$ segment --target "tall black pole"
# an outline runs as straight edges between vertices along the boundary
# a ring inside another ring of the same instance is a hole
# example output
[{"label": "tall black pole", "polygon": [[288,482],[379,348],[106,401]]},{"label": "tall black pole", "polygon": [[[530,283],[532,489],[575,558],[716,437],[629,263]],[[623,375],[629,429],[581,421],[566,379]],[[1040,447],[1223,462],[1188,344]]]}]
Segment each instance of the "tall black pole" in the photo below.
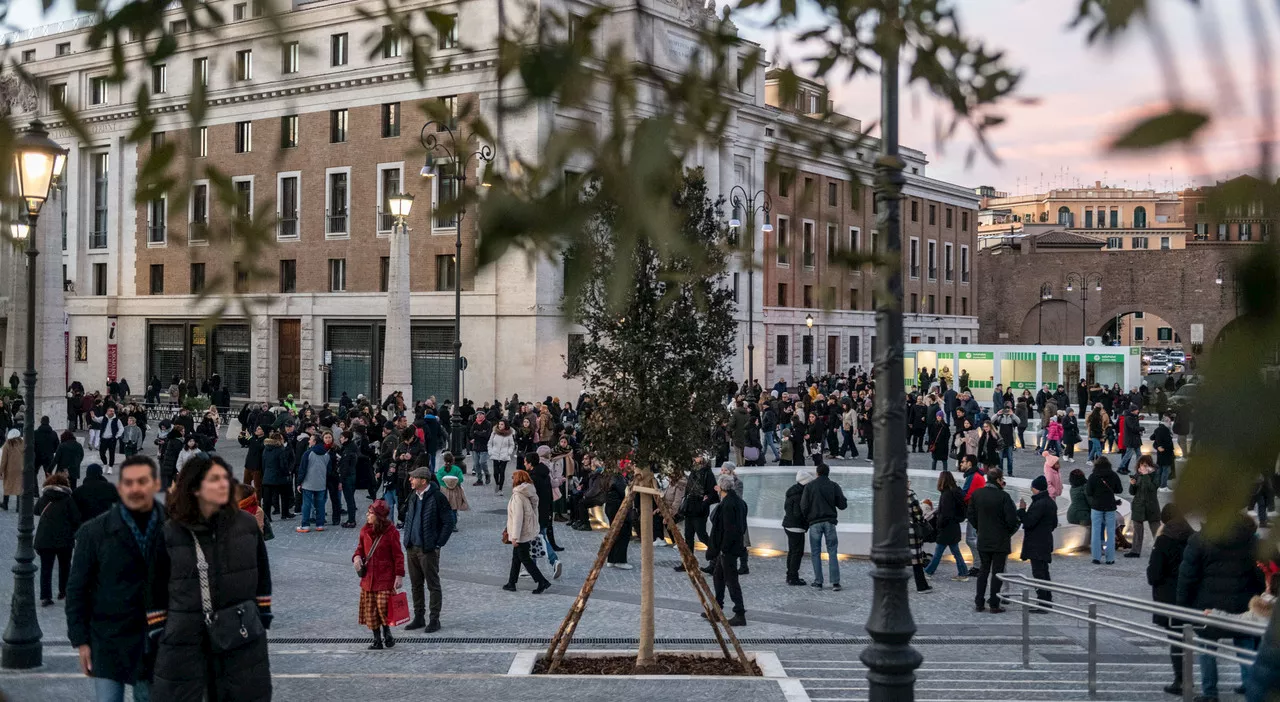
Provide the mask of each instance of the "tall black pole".
[{"label": "tall black pole", "polygon": [[754,235],[751,242],[752,246],[751,254],[752,260],[748,270],[748,379],[747,377],[748,386],[755,381],[754,372],[754,344],[753,340],[754,322],[754,302],[753,298],[754,286],[753,282],[754,276]]},{"label": "tall black pole", "polygon": [[42,633],[36,613],[34,579],[37,568],[34,564],[33,534],[34,528],[33,508],[36,495],[36,480],[34,430],[38,415],[35,400],[37,373],[35,365],[35,328],[37,237],[37,215],[28,213],[27,267],[26,352],[23,492],[18,499],[19,516],[17,549],[13,568],[14,586],[11,602],[11,615],[0,646],[0,666],[7,669],[27,669],[42,666]]},{"label": "tall black pole", "polygon": [[877,298],[877,333],[881,341],[875,363],[874,429],[877,447],[874,471],[873,526],[871,557],[874,564],[872,609],[865,627],[873,640],[861,653],[860,660],[868,667],[869,702],[913,702],[915,671],[922,663],[922,655],[909,644],[916,630],[910,608],[907,589],[911,556],[908,543],[907,468],[905,421],[904,357],[901,261],[902,244],[900,199],[905,182],[898,144],[899,74],[899,49],[902,39],[901,13],[895,5],[883,20],[889,26],[886,35],[890,44],[882,55],[881,153],[877,162],[875,195],[880,215],[877,227],[885,235],[887,264],[880,267],[885,279],[885,293]]},{"label": "tall black pole", "polygon": [[[461,362],[461,350],[462,344],[460,334],[461,306],[461,272],[462,232],[463,214],[459,212],[456,224],[455,257],[455,307],[453,353],[454,371],[454,411],[451,418],[452,444],[451,448],[457,460],[462,461],[459,454],[464,450],[462,434],[464,429],[462,413],[461,382],[462,371]],[[464,175],[456,178],[455,184],[459,197],[465,176],[465,163],[461,165]],[[455,169],[460,166],[455,164]]]}]

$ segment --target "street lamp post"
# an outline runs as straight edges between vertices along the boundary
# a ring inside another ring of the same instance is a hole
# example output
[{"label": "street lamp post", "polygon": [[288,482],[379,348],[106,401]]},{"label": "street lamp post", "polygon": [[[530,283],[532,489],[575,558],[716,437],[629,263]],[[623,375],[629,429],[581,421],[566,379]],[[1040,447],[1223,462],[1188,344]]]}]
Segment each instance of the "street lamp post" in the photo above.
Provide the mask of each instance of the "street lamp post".
[{"label": "street lamp post", "polygon": [[387,204],[395,223],[392,229],[389,251],[387,278],[387,305],[384,362],[382,374],[383,380],[380,397],[386,398],[396,391],[404,392],[406,405],[410,410],[413,405],[410,283],[410,244],[408,236],[407,220],[413,205],[413,195],[404,193],[396,193],[387,195]]},{"label": "street lamp post", "polygon": [[738,211],[743,210],[748,221],[747,234],[744,247],[751,259],[747,267],[748,277],[748,348],[747,379],[748,383],[754,383],[754,281],[755,255],[755,214],[757,210],[762,210],[764,222],[761,228],[761,233],[768,234],[774,230],[769,218],[771,200],[768,194],[762,189],[751,195],[740,185],[735,185],[730,193],[734,216],[729,222],[730,232],[737,232],[743,224],[738,218]]},{"label": "street lamp post", "polygon": [[[812,377],[812,360],[815,352],[812,334],[812,328],[815,320],[811,314],[807,314],[805,320],[806,325],[808,329],[807,333],[809,352],[807,361],[808,365],[807,377]],[[808,381],[806,379],[806,386]]]},{"label": "street lamp post", "polygon": [[1050,283],[1044,282],[1040,288],[1040,295],[1042,302],[1038,308],[1038,336],[1037,345],[1042,345],[1043,323],[1043,314],[1044,302],[1052,299],[1052,287]]},{"label": "street lamp post", "polygon": [[[459,152],[459,142],[453,127],[443,121],[431,120],[424,125],[420,133],[420,142],[426,152],[426,161],[419,174],[429,179],[440,177],[442,186],[447,182],[451,183],[451,196],[455,201],[462,197],[468,164],[475,158],[477,166],[481,162],[492,163],[495,153],[490,145],[482,144],[476,150],[468,152],[471,137],[464,135],[461,145],[463,150]],[[453,350],[454,379],[453,388],[454,407],[451,416],[451,449],[456,455],[463,449],[463,429],[460,409],[462,405],[461,388],[461,376],[462,372],[460,323],[461,317],[461,281],[462,223],[466,208],[458,206],[455,215],[455,255],[453,265],[455,304]],[[438,164],[435,155],[438,151],[443,154],[445,166]],[[447,135],[447,140],[440,139],[441,134]],[[488,186],[487,177],[481,184]]]},{"label": "street lamp post", "polygon": [[[1225,262],[1219,262],[1215,269],[1215,284],[1219,286],[1220,291],[1225,291],[1224,284],[1227,279],[1230,272],[1230,266]],[[1235,316],[1239,316],[1239,292],[1238,287],[1233,290],[1233,306]],[[1220,298],[1225,295],[1225,292],[1220,293]]]},{"label": "street lamp post", "polygon": [[36,480],[34,430],[36,419],[35,392],[37,376],[35,365],[35,331],[37,224],[40,211],[49,194],[54,178],[61,173],[67,152],[50,138],[39,121],[33,121],[15,145],[15,169],[20,197],[25,207],[26,224],[17,223],[13,228],[14,238],[25,238],[27,262],[25,405],[23,491],[18,500],[19,515],[18,538],[15,560],[11,615],[0,645],[0,666],[9,669],[28,669],[42,666],[42,635],[35,609],[33,532],[34,528],[33,507],[36,495]]},{"label": "street lamp post", "polygon": [[1096,292],[1102,292],[1102,278],[1100,273],[1069,273],[1066,278],[1065,292],[1072,292],[1075,285],[1079,285],[1081,294],[1082,328],[1082,346],[1085,342],[1086,336],[1086,321],[1088,290],[1091,284]]},{"label": "street lamp post", "polygon": [[906,33],[899,3],[884,3],[881,32],[881,151],[875,166],[875,195],[879,213],[877,228],[885,236],[885,262],[877,271],[884,276],[884,294],[877,296],[876,327],[880,341],[875,360],[875,392],[873,418],[876,446],[874,471],[873,526],[871,550],[873,593],[866,629],[872,641],[859,655],[867,670],[869,702],[913,702],[915,671],[922,663],[922,656],[910,643],[916,631],[907,591],[912,557],[908,535],[908,487],[904,373],[901,199],[906,180],[899,148],[899,51]]}]

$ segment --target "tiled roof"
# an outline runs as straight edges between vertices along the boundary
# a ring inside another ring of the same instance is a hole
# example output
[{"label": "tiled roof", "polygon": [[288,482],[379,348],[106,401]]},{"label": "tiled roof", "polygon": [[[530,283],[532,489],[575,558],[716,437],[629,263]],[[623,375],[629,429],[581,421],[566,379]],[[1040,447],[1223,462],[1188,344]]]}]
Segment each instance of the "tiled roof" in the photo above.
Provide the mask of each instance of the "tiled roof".
[{"label": "tiled roof", "polygon": [[1036,247],[1071,248],[1103,248],[1105,242],[1093,237],[1064,230],[1053,230],[1033,236]]}]

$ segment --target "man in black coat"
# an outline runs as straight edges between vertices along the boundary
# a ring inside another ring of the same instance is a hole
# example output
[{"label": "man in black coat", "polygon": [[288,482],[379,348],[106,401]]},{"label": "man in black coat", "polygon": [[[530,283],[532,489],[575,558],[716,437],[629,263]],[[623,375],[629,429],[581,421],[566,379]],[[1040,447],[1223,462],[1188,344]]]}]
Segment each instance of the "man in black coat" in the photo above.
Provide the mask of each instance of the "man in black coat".
[{"label": "man in black coat", "polygon": [[[1195,532],[1174,504],[1165,504],[1161,511],[1162,526],[1155,540],[1146,572],[1148,584],[1152,587],[1152,601],[1171,605],[1176,603],[1179,570],[1189,539]],[[1182,695],[1183,675],[1183,650],[1178,646],[1170,645],[1170,653],[1174,682],[1163,689],[1167,694]],[[1152,617],[1155,625],[1177,631],[1177,620],[1171,620],[1168,616],[1156,614]]]},{"label": "man in black coat", "polygon": [[[68,639],[78,650],[82,673],[94,677],[99,699],[113,693],[120,700],[125,685],[133,685],[135,700],[149,689],[155,652],[147,647],[149,576],[156,557],[160,528],[165,518],[164,508],[153,500],[158,487],[156,463],[148,457],[137,455],[127,458],[120,469],[118,497],[122,502],[84,524],[78,531],[68,586],[66,609]],[[75,497],[80,501],[80,491],[92,485],[95,478],[103,482],[100,465],[88,469],[86,479]]]},{"label": "man in black coat", "polygon": [[[418,467],[410,475],[410,493],[407,503],[405,526],[403,534],[406,565],[411,585],[414,618],[405,630],[425,629],[428,634],[440,630],[440,615],[442,608],[442,592],[439,573],[440,549],[446,545],[456,526],[456,517],[441,489],[435,482],[434,475],[428,467]],[[424,622],[424,583],[430,594],[429,622]]]},{"label": "man in black coat", "polygon": [[[707,529],[707,518],[711,505],[716,504],[719,498],[715,490],[715,478],[705,456],[695,459],[695,467],[687,478],[685,497],[678,509],[684,516],[684,538],[689,547],[693,548],[695,534],[705,545],[710,541]],[[683,563],[674,567],[676,571],[683,572],[685,568]]]},{"label": "man in black coat", "polygon": [[837,591],[841,590],[838,557],[838,542],[836,526],[838,521],[838,511],[848,508],[847,499],[840,486],[829,478],[829,467],[819,461],[816,467],[817,478],[806,485],[801,496],[801,512],[809,529],[811,559],[814,572],[814,580],[810,586],[821,590],[823,582],[821,554],[824,541],[828,555],[828,567],[832,588]]},{"label": "man in black coat", "polygon": [[[1021,525],[1011,497],[1004,490],[1003,472],[997,468],[987,471],[986,486],[973,492],[968,510],[970,521],[977,532],[977,549],[981,564],[977,582],[975,609],[980,612],[989,606],[990,612],[999,614],[1004,611],[999,599],[1002,582],[996,576],[1004,572],[1008,555],[1011,551],[1011,537]],[[990,582],[990,597],[986,599],[988,579]]]},{"label": "man in black coat", "polygon": [[[1038,476],[1031,482],[1032,500],[1029,506],[1024,501],[1020,501],[1017,515],[1024,531],[1021,560],[1030,560],[1032,569],[1032,577],[1041,580],[1050,581],[1049,566],[1054,548],[1054,531],[1058,525],[1056,502],[1049,496],[1047,481],[1044,476]],[[1044,589],[1037,589],[1037,599],[1049,603],[1052,599],[1052,591]],[[1044,612],[1032,608],[1031,612]]]},{"label": "man in black coat", "polygon": [[86,523],[106,511],[114,504],[120,501],[120,495],[116,487],[109,482],[103,475],[103,467],[97,463],[87,466],[84,482],[74,490],[73,497],[81,514],[82,520]]},{"label": "man in black coat", "polygon": [[43,469],[46,474],[51,473],[55,467],[54,458],[59,442],[58,434],[50,427],[50,420],[48,416],[41,416],[40,425],[36,428],[34,441],[35,449],[35,459],[37,469]]},{"label": "man in black coat", "polygon": [[538,497],[538,515],[540,532],[547,542],[548,562],[554,570],[553,574],[558,580],[562,567],[556,553],[565,550],[556,544],[554,533],[553,508],[553,490],[550,466],[547,462],[551,447],[539,446],[537,451],[524,455],[525,470],[529,472]]},{"label": "man in black coat", "polygon": [[720,500],[710,519],[711,524],[707,555],[713,569],[712,573],[716,599],[722,610],[726,586],[733,603],[734,616],[727,621],[732,626],[746,626],[745,608],[738,576],[737,561],[747,553],[744,538],[747,527],[747,505],[734,491],[734,476],[722,473],[717,479],[716,490]]}]

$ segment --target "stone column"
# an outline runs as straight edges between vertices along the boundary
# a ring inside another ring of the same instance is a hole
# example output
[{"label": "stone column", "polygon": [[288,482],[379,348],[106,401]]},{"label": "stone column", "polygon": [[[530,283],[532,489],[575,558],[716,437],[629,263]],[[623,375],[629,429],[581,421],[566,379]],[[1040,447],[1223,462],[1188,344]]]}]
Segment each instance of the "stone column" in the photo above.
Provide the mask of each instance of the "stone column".
[{"label": "stone column", "polygon": [[67,195],[60,189],[55,190],[43,208],[36,233],[40,254],[37,260],[36,356],[38,375],[35,401],[40,415],[49,415],[53,428],[67,427],[66,395],[67,355],[66,342],[66,310],[63,283],[61,245],[61,199]]},{"label": "stone column", "polygon": [[393,392],[402,391],[406,407],[413,407],[411,355],[410,272],[409,243],[407,225],[401,223],[394,227],[390,237],[385,349],[381,393],[376,400],[380,402]]}]

